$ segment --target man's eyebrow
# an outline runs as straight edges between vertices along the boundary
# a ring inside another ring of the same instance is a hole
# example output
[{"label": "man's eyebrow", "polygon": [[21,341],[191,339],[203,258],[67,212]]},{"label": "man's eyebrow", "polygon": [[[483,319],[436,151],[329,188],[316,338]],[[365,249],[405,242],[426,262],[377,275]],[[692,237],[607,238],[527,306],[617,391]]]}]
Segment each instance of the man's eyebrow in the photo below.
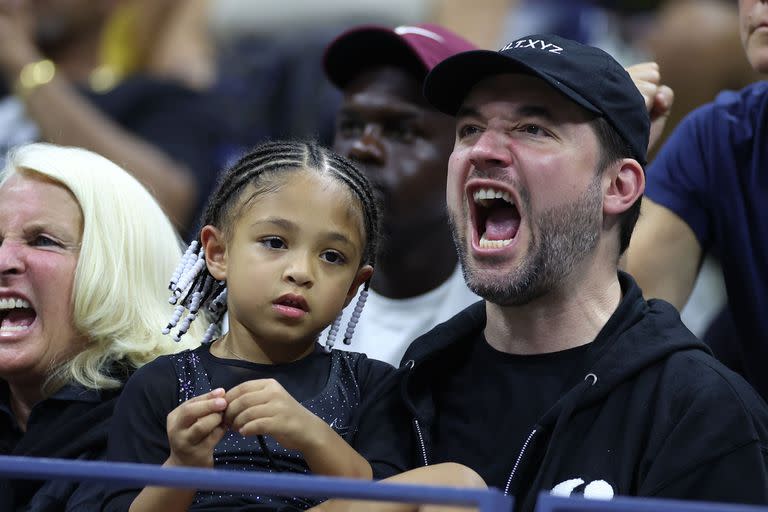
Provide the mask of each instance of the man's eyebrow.
[{"label": "man's eyebrow", "polygon": [[544,106],[534,105],[523,105],[517,109],[517,114],[522,117],[536,117],[552,121],[554,117],[550,109]]},{"label": "man's eyebrow", "polygon": [[375,116],[383,118],[416,119],[423,117],[424,113],[417,108],[407,105],[394,104],[390,103],[385,108],[361,106],[351,107],[341,107],[338,112],[339,117],[343,116],[353,118],[359,118],[364,116],[373,111]]},{"label": "man's eyebrow", "polygon": [[469,117],[481,117],[479,112],[476,108],[462,105],[458,110],[455,116],[456,118]]},{"label": "man's eyebrow", "polygon": [[[536,117],[552,121],[554,117],[551,110],[545,106],[535,105],[522,105],[515,110],[515,115],[519,117]],[[456,118],[469,117],[482,117],[479,111],[475,108],[468,106],[461,106],[456,114]]]}]

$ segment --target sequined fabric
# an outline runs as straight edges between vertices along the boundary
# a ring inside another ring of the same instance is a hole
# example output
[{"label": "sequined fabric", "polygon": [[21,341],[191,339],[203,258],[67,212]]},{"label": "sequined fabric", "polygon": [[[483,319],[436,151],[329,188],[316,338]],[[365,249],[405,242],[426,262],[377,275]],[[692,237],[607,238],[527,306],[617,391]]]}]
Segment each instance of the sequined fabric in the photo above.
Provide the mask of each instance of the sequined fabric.
[{"label": "sequined fabric", "polygon": [[[319,395],[300,403],[321,418],[350,444],[355,434],[354,414],[360,403],[360,391],[355,372],[361,354],[334,350],[325,356],[331,358],[330,374],[325,387]],[[308,473],[309,469],[300,452],[283,448],[270,436],[263,436],[274,465],[270,463],[268,455],[264,453],[256,437],[245,437],[236,432],[228,431],[214,450],[214,468],[227,470]],[[199,356],[190,350],[171,356],[176,371],[179,393],[179,403],[212,390],[213,386]],[[244,503],[270,504],[275,506],[288,505],[301,509],[309,508],[324,500],[312,498],[269,496],[251,493],[235,493],[212,491],[198,491],[194,504],[214,502],[223,499],[235,499]]]}]

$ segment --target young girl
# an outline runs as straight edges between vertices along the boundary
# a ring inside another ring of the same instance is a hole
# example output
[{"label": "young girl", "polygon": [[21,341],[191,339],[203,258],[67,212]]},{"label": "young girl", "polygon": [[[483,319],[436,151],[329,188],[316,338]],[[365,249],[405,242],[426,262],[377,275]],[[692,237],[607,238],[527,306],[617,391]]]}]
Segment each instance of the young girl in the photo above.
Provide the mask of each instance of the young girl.
[{"label": "young girl", "polygon": [[[339,333],[339,313],[373,274],[379,216],[369,182],[350,162],[313,143],[275,142],[264,144],[242,158],[223,177],[206,210],[198,248],[193,242],[171,282],[174,300],[180,305],[169,326],[182,335],[199,311],[212,311],[216,325],[226,309],[229,315],[229,332],[210,343],[214,330],[210,328],[200,348],[159,358],[143,368],[129,381],[116,409],[109,438],[108,459],[179,467],[212,467],[232,470],[307,473],[364,478],[382,478],[405,470],[409,449],[409,425],[398,405],[393,367],[360,354],[329,349]],[[306,509],[319,501],[299,498],[147,487],[143,489],[119,488],[109,491],[105,510],[220,510],[225,509],[272,510]],[[353,335],[355,320],[366,299],[362,292],[355,315],[344,333],[345,343]],[[332,325],[325,348],[316,343],[319,332]]]}]

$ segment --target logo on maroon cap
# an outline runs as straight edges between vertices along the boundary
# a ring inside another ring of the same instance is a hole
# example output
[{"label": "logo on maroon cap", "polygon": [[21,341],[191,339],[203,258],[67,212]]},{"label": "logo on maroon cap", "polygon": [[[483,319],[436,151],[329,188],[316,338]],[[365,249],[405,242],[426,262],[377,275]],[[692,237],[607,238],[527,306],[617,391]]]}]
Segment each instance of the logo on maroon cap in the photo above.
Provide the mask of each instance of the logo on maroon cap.
[{"label": "logo on maroon cap", "polygon": [[399,26],[394,29],[394,32],[399,35],[402,36],[409,34],[419,35],[430,38],[436,41],[441,43],[445,42],[444,38],[440,35],[435,32],[421,27],[413,26]]}]

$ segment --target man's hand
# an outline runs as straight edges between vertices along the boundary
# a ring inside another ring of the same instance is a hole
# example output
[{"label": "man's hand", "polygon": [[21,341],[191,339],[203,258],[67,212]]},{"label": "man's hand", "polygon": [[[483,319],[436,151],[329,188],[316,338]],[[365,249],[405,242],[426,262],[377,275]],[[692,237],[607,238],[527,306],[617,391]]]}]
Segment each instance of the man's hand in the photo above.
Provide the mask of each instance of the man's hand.
[{"label": "man's hand", "polygon": [[651,118],[651,127],[648,150],[653,149],[663,130],[674,100],[674,94],[671,88],[661,84],[661,76],[658,65],[654,62],[645,62],[628,67],[627,70],[636,86],[643,96]]}]

